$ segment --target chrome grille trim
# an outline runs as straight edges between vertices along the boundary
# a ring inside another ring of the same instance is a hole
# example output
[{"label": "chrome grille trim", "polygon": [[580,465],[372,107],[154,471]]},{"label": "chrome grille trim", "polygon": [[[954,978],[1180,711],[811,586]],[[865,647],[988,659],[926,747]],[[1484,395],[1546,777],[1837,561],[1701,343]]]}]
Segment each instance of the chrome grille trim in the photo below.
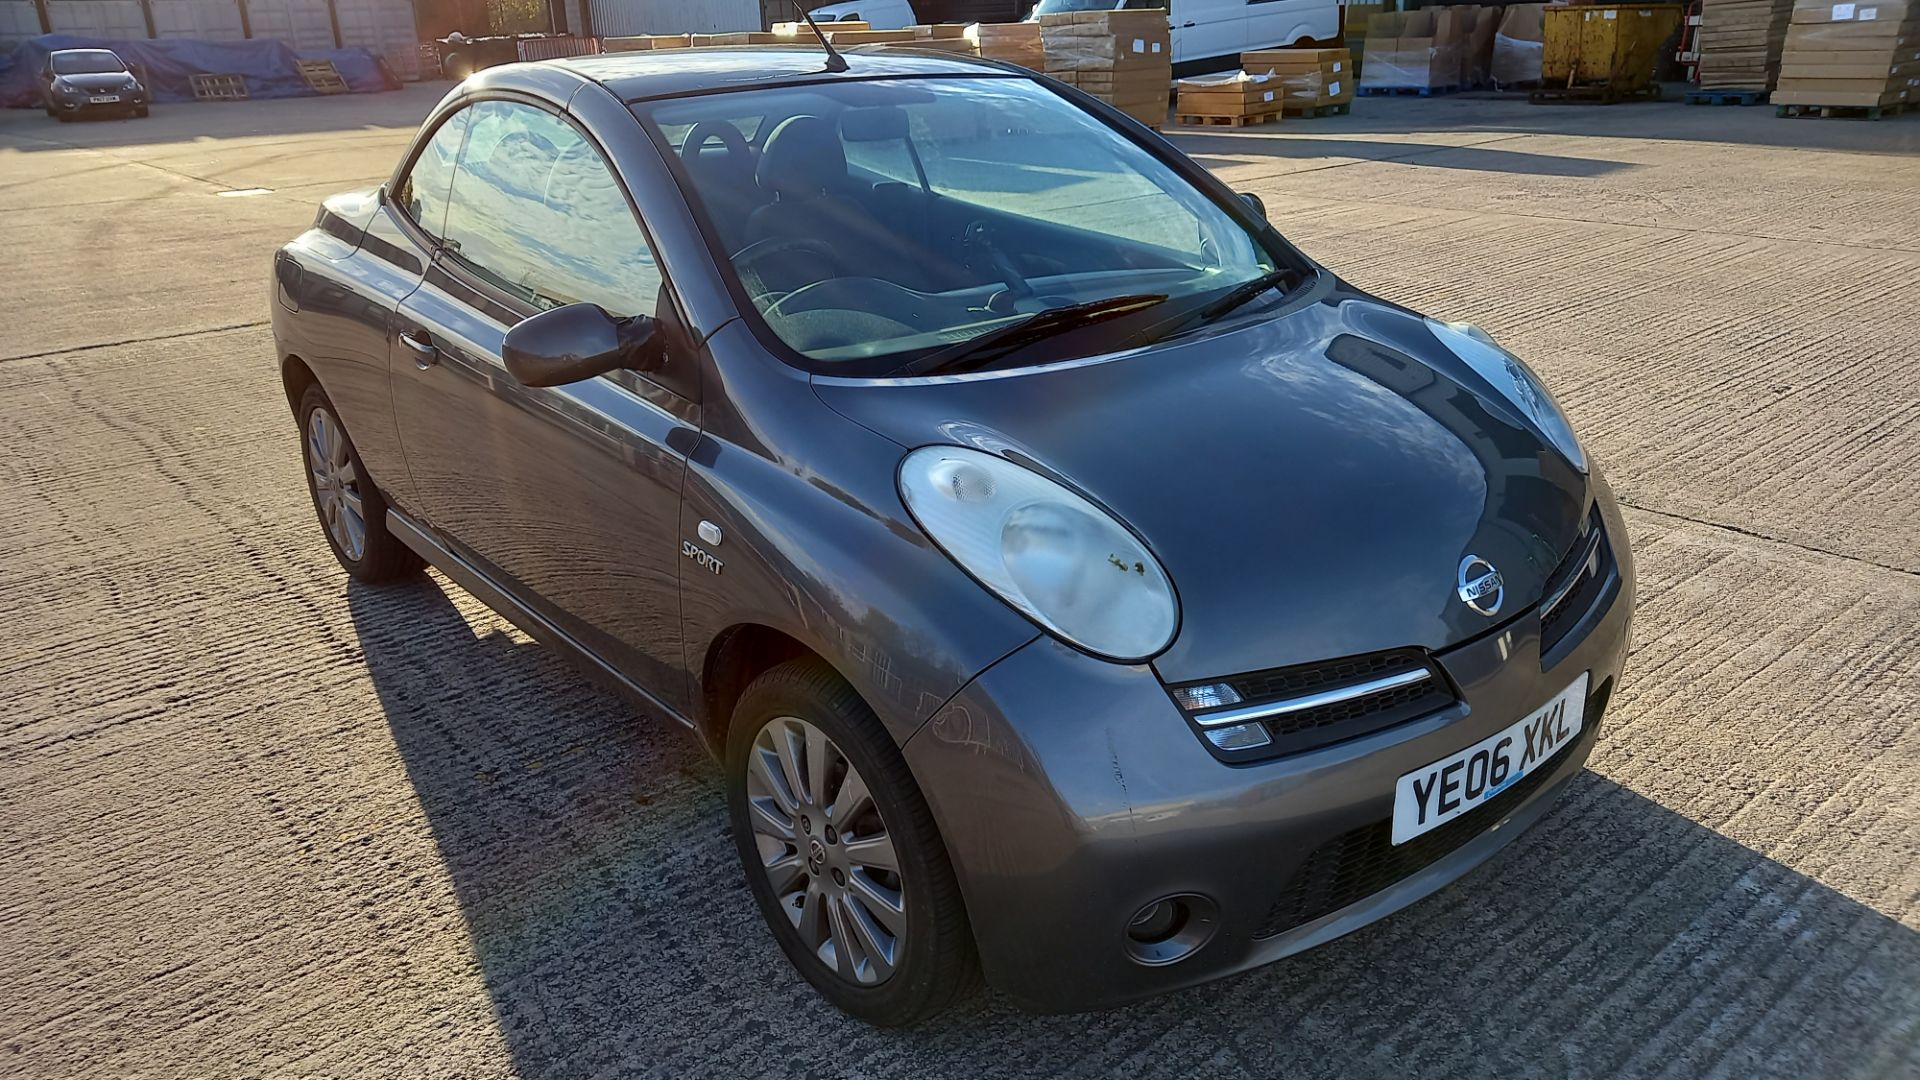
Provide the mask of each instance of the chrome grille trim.
[{"label": "chrome grille trim", "polygon": [[1596,564],[1604,529],[1597,527],[1590,528],[1583,542],[1584,550],[1577,560],[1569,560],[1568,565],[1573,569],[1540,604],[1540,616],[1543,621],[1551,617],[1586,576],[1597,572]]},{"label": "chrome grille trim", "polygon": [[1428,669],[1422,667],[1346,686],[1288,699],[1194,715],[1192,720],[1204,728],[1261,720],[1334,704],[1425,681],[1431,677]]}]

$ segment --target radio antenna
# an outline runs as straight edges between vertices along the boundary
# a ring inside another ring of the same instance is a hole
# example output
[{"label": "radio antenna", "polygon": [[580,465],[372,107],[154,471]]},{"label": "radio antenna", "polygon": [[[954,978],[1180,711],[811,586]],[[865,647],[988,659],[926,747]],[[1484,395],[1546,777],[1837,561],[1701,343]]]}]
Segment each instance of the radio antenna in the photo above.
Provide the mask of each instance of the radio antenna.
[{"label": "radio antenna", "polygon": [[848,64],[844,57],[839,53],[821,30],[804,4],[804,0],[794,0],[796,9],[814,33],[827,54],[825,70],[829,72],[843,72],[848,70]]}]

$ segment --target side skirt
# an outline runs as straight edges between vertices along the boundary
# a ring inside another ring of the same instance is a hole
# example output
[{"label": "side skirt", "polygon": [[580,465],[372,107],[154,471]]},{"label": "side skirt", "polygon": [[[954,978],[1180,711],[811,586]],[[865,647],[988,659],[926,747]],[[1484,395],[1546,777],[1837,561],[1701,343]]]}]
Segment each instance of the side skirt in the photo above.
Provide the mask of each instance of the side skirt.
[{"label": "side skirt", "polygon": [[512,593],[400,512],[389,507],[386,520],[389,531],[421,557],[483,603],[542,644],[569,658],[597,681],[653,713],[664,716],[697,733],[694,722],[640,686],[614,666],[534,610],[519,601]]}]

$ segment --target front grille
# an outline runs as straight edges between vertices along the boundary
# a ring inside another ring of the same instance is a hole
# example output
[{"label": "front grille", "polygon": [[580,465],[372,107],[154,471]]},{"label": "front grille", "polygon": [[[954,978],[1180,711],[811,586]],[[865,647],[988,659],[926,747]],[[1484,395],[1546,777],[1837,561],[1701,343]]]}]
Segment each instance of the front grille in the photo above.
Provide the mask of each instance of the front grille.
[{"label": "front grille", "polygon": [[1557,647],[1599,599],[1613,570],[1613,557],[1603,523],[1596,504],[1572,550],[1549,577],[1540,615],[1540,651],[1544,657]]},{"label": "front grille", "polygon": [[1358,902],[1414,874],[1453,853],[1500,819],[1505,808],[1518,805],[1540,789],[1599,723],[1611,688],[1606,685],[1589,697],[1582,736],[1561,749],[1544,764],[1480,806],[1431,831],[1395,847],[1391,841],[1392,817],[1350,830],[1318,846],[1306,857],[1284,891],[1274,900],[1253,937],[1268,939]]},{"label": "front grille", "polygon": [[[1253,721],[1263,725],[1271,742],[1244,750],[1214,750],[1217,755],[1232,761],[1254,760],[1306,751],[1382,730],[1454,705],[1458,701],[1450,683],[1422,649],[1397,649],[1359,656],[1243,674],[1192,686],[1229,686],[1239,700],[1231,709],[1193,709],[1187,713],[1202,733],[1224,713],[1254,713]],[[1394,681],[1397,677],[1417,680],[1365,692],[1367,684]]]}]

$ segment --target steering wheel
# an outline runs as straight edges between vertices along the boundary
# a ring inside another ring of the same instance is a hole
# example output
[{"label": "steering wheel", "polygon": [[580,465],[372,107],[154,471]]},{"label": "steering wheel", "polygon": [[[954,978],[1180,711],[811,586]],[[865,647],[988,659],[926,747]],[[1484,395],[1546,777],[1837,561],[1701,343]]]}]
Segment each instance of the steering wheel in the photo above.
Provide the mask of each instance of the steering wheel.
[{"label": "steering wheel", "polygon": [[[1007,287],[1004,292],[996,294],[988,306],[995,309],[995,301],[999,301],[999,306],[1009,310],[1018,310],[1021,301],[1028,300],[1034,296],[1033,288],[1008,255],[995,241],[991,228],[983,221],[976,220],[967,226],[963,241],[970,263],[983,272],[989,272],[1001,279]],[[986,262],[986,267],[979,267],[978,262]]]},{"label": "steering wheel", "polygon": [[801,256],[795,261],[803,267],[807,258],[825,266],[827,273],[804,280],[806,284],[844,276],[839,258],[826,242],[815,239],[788,237],[773,237],[750,244],[733,255],[730,260],[750,295],[756,297],[767,295],[781,290],[771,287],[758,267],[759,263],[781,255]]},{"label": "steering wheel", "polygon": [[744,136],[738,127],[729,122],[708,120],[698,122],[691,128],[680,147],[680,156],[683,162],[691,163],[697,160],[708,142],[717,138],[727,152],[728,159],[738,167],[750,165],[752,153]]}]

